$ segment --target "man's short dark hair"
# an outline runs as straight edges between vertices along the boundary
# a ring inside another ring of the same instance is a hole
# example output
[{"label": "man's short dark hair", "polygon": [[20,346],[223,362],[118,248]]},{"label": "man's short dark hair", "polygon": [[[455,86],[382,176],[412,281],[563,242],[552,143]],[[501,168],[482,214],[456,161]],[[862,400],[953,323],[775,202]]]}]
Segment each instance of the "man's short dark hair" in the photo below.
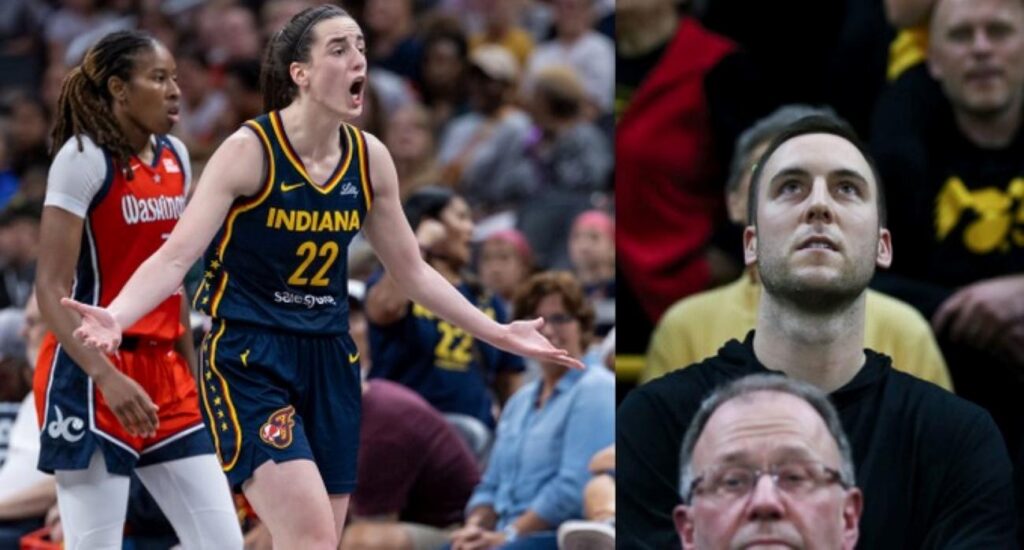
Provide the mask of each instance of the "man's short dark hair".
[{"label": "man's short dark hair", "polygon": [[757,200],[760,181],[764,168],[770,158],[781,145],[794,138],[810,134],[831,134],[846,140],[858,149],[869,166],[876,184],[876,200],[880,227],[887,227],[887,217],[884,187],[873,159],[864,143],[860,140],[851,126],[838,117],[818,114],[804,117],[787,126],[773,138],[765,152],[756,163],[752,174],[748,200],[748,223],[756,226]]}]

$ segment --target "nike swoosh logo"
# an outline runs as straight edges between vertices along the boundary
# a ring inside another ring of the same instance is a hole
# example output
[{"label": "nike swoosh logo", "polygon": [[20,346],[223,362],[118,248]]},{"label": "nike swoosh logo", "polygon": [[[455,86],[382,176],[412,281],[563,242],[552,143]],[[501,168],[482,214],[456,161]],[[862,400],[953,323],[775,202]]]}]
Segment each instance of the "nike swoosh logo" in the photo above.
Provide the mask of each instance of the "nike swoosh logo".
[{"label": "nike swoosh logo", "polygon": [[350,363],[352,363],[356,362],[359,358],[359,354],[357,353],[355,354],[349,354],[348,357]]},{"label": "nike swoosh logo", "polygon": [[291,184],[282,183],[280,187],[282,192],[288,192],[303,186],[307,184],[304,181],[299,183]]}]

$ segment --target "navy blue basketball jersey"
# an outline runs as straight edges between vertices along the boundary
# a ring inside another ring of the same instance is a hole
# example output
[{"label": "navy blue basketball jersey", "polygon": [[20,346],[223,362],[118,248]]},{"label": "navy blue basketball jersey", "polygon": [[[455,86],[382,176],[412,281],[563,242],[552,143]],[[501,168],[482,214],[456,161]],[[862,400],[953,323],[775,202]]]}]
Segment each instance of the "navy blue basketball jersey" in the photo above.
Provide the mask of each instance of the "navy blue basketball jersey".
[{"label": "navy blue basketball jersey", "polygon": [[214,317],[309,334],[338,334],[347,332],[347,247],[361,227],[372,204],[372,196],[365,139],[361,131],[347,124],[340,128],[342,154],[333,174],[322,187],[312,181],[284,131],[279,112],[272,112],[246,122],[244,126],[255,132],[264,146],[266,179],[260,191],[253,196],[237,198],[223,225],[205,253],[204,280],[196,296],[195,307]]},{"label": "navy blue basketball jersey", "polygon": [[[387,326],[370,324],[369,337],[373,360],[369,378],[385,378],[399,383],[416,391],[435,408],[444,413],[458,413],[476,417],[491,428],[495,426],[489,387],[493,384],[497,373],[502,371],[521,372],[526,368],[521,358],[477,340],[462,329],[447,322],[419,304],[411,303],[405,316],[399,321]],[[459,292],[485,314],[498,322],[507,322],[507,314],[499,299],[491,293],[478,293],[469,284],[463,283],[456,287]],[[382,272],[378,272],[369,281],[370,288],[379,282]]]}]

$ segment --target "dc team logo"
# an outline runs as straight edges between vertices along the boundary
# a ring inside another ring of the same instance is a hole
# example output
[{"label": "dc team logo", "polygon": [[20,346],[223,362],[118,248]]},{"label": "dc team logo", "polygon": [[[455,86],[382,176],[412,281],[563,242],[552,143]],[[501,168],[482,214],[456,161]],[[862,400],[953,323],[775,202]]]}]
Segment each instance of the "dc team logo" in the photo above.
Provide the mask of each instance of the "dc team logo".
[{"label": "dc team logo", "polygon": [[287,448],[293,442],[293,427],[295,423],[294,418],[295,411],[293,406],[288,406],[272,413],[269,417],[267,422],[262,425],[259,431],[261,440],[269,445],[279,449]]},{"label": "dc team logo", "polygon": [[47,425],[47,433],[51,438],[58,439],[64,439],[72,443],[76,442],[82,438],[84,434],[84,420],[75,416],[70,416],[65,419],[59,406],[54,405],[54,420]]}]

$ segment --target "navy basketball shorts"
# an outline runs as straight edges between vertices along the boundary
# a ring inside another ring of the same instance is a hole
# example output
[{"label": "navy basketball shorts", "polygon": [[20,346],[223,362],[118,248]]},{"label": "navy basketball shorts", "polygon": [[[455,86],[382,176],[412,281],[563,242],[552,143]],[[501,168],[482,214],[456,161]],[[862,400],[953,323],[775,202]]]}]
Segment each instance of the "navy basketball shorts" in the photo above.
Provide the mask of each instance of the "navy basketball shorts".
[{"label": "navy basketball shorts", "polygon": [[216,319],[201,348],[200,373],[201,410],[211,433],[218,457],[233,489],[238,490],[260,465],[269,459],[278,463],[298,459],[311,459],[317,464],[329,495],[349,494],[355,489],[361,403],[361,382],[357,347],[348,335],[306,335],[281,331],[230,320]]}]

